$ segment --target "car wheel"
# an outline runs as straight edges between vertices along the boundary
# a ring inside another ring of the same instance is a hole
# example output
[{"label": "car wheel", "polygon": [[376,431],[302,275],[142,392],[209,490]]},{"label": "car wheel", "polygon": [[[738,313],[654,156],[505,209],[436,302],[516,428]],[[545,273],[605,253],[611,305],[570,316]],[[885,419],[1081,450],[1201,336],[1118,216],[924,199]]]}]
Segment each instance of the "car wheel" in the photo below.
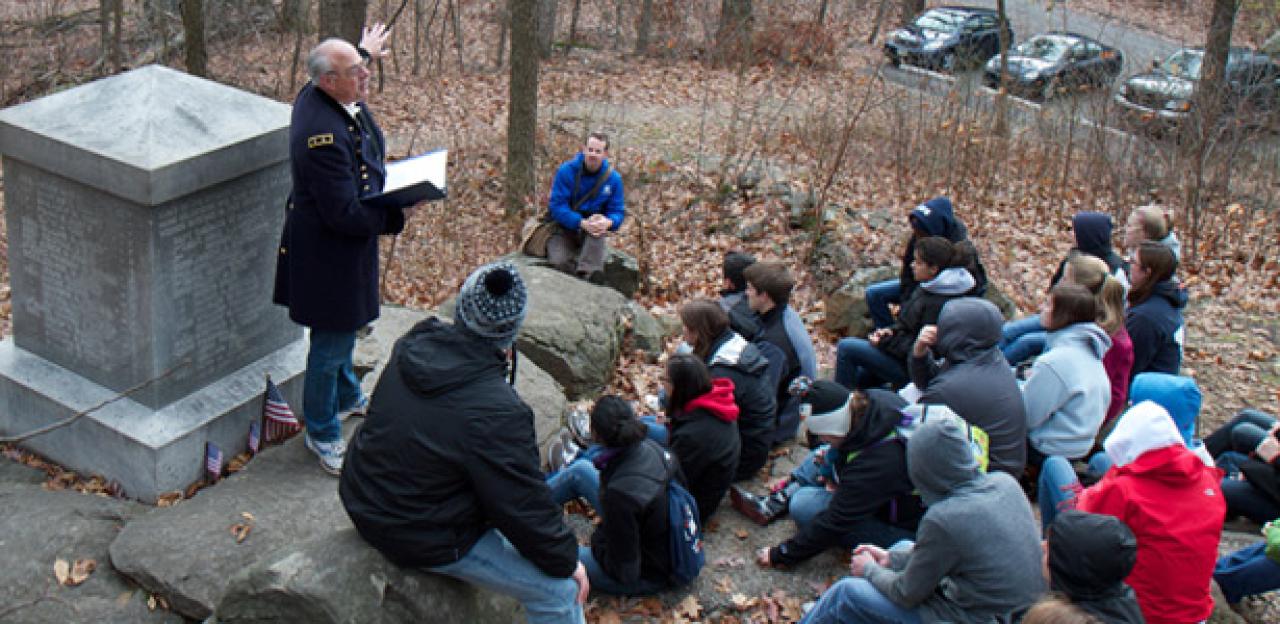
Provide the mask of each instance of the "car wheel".
[{"label": "car wheel", "polygon": [[957,66],[957,60],[956,55],[952,52],[948,52],[943,57],[941,61],[941,67],[945,72],[954,73]]},{"label": "car wheel", "polygon": [[892,67],[897,68],[901,66],[901,60],[899,56],[895,55],[888,55],[888,62]]}]

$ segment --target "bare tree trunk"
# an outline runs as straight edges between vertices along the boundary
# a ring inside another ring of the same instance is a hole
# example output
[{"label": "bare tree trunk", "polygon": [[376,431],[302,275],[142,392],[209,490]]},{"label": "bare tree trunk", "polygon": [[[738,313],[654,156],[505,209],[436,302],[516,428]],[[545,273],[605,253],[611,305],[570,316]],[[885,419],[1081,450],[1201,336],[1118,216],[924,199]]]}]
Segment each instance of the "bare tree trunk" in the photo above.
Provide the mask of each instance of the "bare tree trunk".
[{"label": "bare tree trunk", "polygon": [[1226,67],[1235,17],[1240,5],[1240,0],[1214,0],[1208,28],[1200,78],[1193,96],[1193,114],[1189,116],[1183,135],[1192,174],[1186,193],[1186,211],[1192,237],[1188,246],[1190,259],[1194,260],[1197,254],[1204,197],[1205,167],[1208,153],[1212,146],[1212,140],[1226,104]]},{"label": "bare tree trunk", "polygon": [[181,0],[181,12],[184,31],[184,43],[185,61],[188,73],[202,77],[209,77],[208,68],[205,29],[205,20],[203,0]]},{"label": "bare tree trunk", "polygon": [[509,3],[499,0],[502,4],[500,19],[500,29],[498,42],[495,57],[495,69],[501,69],[504,63],[506,50],[508,41],[508,36],[510,24],[510,14]]},{"label": "bare tree trunk", "polygon": [[[559,0],[538,0],[537,13],[537,35],[538,51],[544,59],[549,57],[554,44],[559,4]],[[514,43],[514,31],[513,33],[513,45]]]},{"label": "bare tree trunk", "polygon": [[537,5],[542,0],[509,0],[509,13],[511,24],[511,43],[509,93],[509,109],[507,133],[507,163],[504,193],[505,216],[512,217],[517,216],[533,193],[534,186],[539,64],[538,17]]},{"label": "bare tree trunk", "polygon": [[653,17],[653,0],[643,0],[637,24],[637,31],[634,51],[636,55],[642,55],[647,54],[651,33]]},{"label": "bare tree trunk", "polygon": [[901,0],[900,23],[904,26],[910,24],[914,17],[924,10],[926,4],[925,0]]},{"label": "bare tree trunk", "polygon": [[819,8],[815,22],[820,25],[824,24],[826,20],[828,8],[828,0],[821,0]]},{"label": "bare tree trunk", "polygon": [[318,36],[322,40],[333,37],[340,38],[354,44],[359,42],[367,10],[367,0],[320,0]]},{"label": "bare tree trunk", "polygon": [[1009,135],[1008,119],[1008,99],[1005,86],[1008,72],[1008,52],[1010,44],[1010,32],[1005,0],[997,0],[998,26],[1000,65],[995,103],[995,120],[993,134],[1003,138]]},{"label": "bare tree trunk", "polygon": [[568,37],[568,45],[566,46],[565,53],[567,55],[577,43],[577,29],[579,21],[582,0],[574,0],[572,7],[570,26]]},{"label": "bare tree trunk", "polygon": [[878,36],[887,12],[887,8],[889,0],[880,0],[876,12],[873,22],[873,27],[867,39],[868,44],[873,43]]},{"label": "bare tree trunk", "polygon": [[420,75],[422,56],[421,58],[422,43],[424,35],[422,31],[423,24],[422,22],[423,0],[414,0],[414,11],[412,49],[413,58],[411,66],[411,75],[416,76]]},{"label": "bare tree trunk", "polygon": [[289,32],[301,30],[306,30],[307,25],[305,18],[307,12],[306,8],[307,2],[304,0],[283,0],[280,11],[281,25],[282,30]]},{"label": "bare tree trunk", "polygon": [[724,63],[731,59],[742,59],[747,62],[751,49],[751,39],[753,23],[752,6],[751,0],[721,0],[721,13],[717,35],[717,45],[716,62]]}]

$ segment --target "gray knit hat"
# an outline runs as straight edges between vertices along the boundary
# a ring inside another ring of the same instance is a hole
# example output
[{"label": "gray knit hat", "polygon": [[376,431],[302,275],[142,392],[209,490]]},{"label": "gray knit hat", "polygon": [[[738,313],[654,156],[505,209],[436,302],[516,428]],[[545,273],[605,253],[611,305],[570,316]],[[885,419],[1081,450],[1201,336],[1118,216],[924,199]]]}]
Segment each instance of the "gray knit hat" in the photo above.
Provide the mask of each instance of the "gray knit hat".
[{"label": "gray knit hat", "polygon": [[509,348],[513,343],[526,314],[527,292],[523,281],[514,264],[506,260],[485,265],[474,271],[463,284],[455,305],[455,318],[468,331],[480,337],[495,343],[499,348]]}]

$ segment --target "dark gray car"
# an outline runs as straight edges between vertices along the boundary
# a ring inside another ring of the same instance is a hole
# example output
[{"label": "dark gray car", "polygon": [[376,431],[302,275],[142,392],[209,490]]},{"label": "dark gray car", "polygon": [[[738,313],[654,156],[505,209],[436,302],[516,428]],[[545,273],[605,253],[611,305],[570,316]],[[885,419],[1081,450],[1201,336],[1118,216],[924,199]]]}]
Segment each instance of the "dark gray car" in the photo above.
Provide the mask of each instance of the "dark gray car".
[{"label": "dark gray car", "polygon": [[[893,66],[903,63],[951,72],[961,67],[984,62],[999,51],[999,22],[997,13],[991,9],[971,7],[947,6],[930,9],[920,14],[907,26],[893,32],[885,43],[884,53]],[[1010,26],[1008,38],[1012,44],[1013,34]]]},{"label": "dark gray car", "polygon": [[[1155,65],[1152,71],[1130,77],[1113,97],[1126,121],[1155,129],[1177,128],[1191,114],[1194,106],[1193,95],[1200,78],[1204,52],[1203,48],[1183,48]],[[1280,69],[1270,57],[1244,48],[1233,48],[1229,53],[1226,72],[1227,92],[1227,116],[1252,123],[1259,121],[1258,115],[1266,116],[1280,108]]]}]

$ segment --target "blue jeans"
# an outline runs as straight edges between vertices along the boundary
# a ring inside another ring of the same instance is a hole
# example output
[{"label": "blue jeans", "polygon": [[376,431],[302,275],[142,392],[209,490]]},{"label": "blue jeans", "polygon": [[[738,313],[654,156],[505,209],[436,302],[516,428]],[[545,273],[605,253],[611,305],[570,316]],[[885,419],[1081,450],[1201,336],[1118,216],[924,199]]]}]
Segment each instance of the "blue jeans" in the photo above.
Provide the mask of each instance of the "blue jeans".
[{"label": "blue jeans", "polygon": [[1080,484],[1070,462],[1061,456],[1050,456],[1045,459],[1041,467],[1038,483],[1038,502],[1041,513],[1042,529],[1047,529],[1059,512],[1073,504],[1080,490]]},{"label": "blue jeans", "polygon": [[1265,556],[1265,542],[1260,542],[1224,556],[1216,564],[1213,576],[1221,588],[1226,599],[1230,603],[1235,604],[1245,597],[1280,589],[1280,565]]},{"label": "blue jeans", "polygon": [[872,345],[868,340],[860,338],[842,338],[837,344],[837,359],[835,375],[835,381],[850,389],[874,387],[888,383],[896,388],[906,385],[909,381],[905,363],[896,359]]},{"label": "blue jeans", "polygon": [[579,458],[547,478],[547,484],[551,491],[553,500],[561,505],[575,498],[581,498],[587,501],[599,516],[603,514],[600,504],[600,478],[599,473],[592,461],[584,458]]},{"label": "blue jeans", "polygon": [[1034,356],[1041,354],[1045,347],[1047,333],[1038,314],[1028,317],[1004,323],[1002,330],[1002,336],[998,344],[1007,361],[1011,365],[1016,365]]},{"label": "blue jeans", "polygon": [[894,624],[918,624],[921,620],[918,609],[908,609],[898,606],[883,595],[865,578],[846,577],[829,588],[822,596],[814,608],[801,620],[802,624],[836,624],[859,623]]},{"label": "blue jeans", "polygon": [[547,575],[526,559],[495,529],[489,529],[461,559],[452,563],[426,568],[430,572],[446,575],[489,590],[516,598],[525,608],[527,620],[530,624],[557,624],[562,623],[585,624],[582,606],[576,602],[578,585],[572,578],[555,578]]},{"label": "blue jeans", "polygon": [[[829,463],[820,465],[815,461],[820,449],[829,447],[825,445],[813,451],[791,473],[792,480],[802,485],[792,496],[788,505],[788,510],[799,531],[804,531],[829,505],[834,496],[817,477],[821,475],[830,481],[829,470],[823,470]],[[845,527],[846,531],[841,540],[842,545],[850,547],[865,543],[886,547],[901,541],[915,538],[911,531],[890,524],[870,516],[863,516]]]},{"label": "blue jeans", "polygon": [[621,583],[606,573],[595,559],[590,546],[579,546],[579,560],[583,563],[589,578],[592,592],[598,592],[610,595],[633,596],[642,596],[656,594],[668,588],[668,584],[655,582],[641,578],[630,584]]},{"label": "blue jeans", "polygon": [[893,326],[893,317],[889,308],[889,303],[901,303],[901,282],[897,279],[874,283],[865,288],[864,297],[875,329]]},{"label": "blue jeans", "polygon": [[354,374],[352,358],[356,337],[356,332],[337,332],[312,330],[304,380],[303,397],[303,412],[307,431],[312,439],[323,442],[332,442],[341,438],[341,425],[336,415],[341,411],[358,405],[363,399],[359,381]]}]

